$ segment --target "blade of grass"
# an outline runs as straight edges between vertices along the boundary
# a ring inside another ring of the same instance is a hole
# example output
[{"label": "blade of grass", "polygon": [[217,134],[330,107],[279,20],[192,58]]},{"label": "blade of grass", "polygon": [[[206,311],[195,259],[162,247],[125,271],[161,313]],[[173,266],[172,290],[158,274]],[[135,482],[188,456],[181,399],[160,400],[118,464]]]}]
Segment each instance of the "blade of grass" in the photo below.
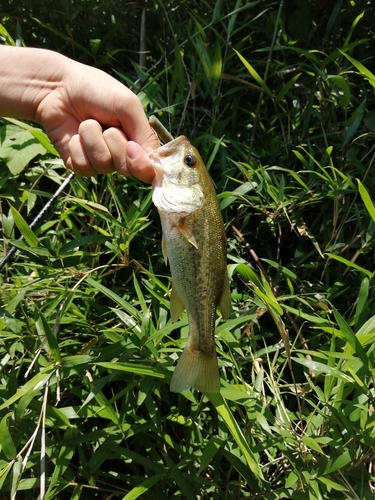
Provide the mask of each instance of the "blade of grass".
[{"label": "blade of grass", "polygon": [[264,479],[263,475],[258,463],[258,460],[251,450],[242,432],[227,403],[223,398],[220,393],[207,393],[206,395],[215,408],[217,412],[222,418],[227,427],[243,454],[249,467],[260,484]]},{"label": "blade of grass", "polygon": [[31,247],[39,247],[39,241],[38,239],[27,223],[21,215],[15,208],[11,206],[11,212],[16,225],[19,230],[27,243]]}]

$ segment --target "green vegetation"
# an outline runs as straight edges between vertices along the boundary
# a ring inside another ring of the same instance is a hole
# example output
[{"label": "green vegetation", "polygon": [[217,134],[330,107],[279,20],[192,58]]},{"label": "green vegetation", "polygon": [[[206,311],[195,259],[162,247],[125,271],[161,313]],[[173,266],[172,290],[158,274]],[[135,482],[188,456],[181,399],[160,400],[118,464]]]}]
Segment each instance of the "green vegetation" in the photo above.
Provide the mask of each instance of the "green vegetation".
[{"label": "green vegetation", "polygon": [[[206,397],[195,391],[179,395],[169,392],[169,380],[188,333],[186,317],[172,325],[169,315],[170,274],[161,257],[159,217],[151,201],[150,187],[116,175],[90,179],[74,178],[53,209],[32,231],[28,225],[68,174],[40,129],[5,119],[0,121],[0,222],[3,256],[12,243],[19,251],[1,273],[0,300],[0,498],[35,499],[45,489],[45,499],[262,499],[370,499],[374,496],[375,421],[374,404],[375,310],[374,278],[375,184],[375,125],[374,4],[363,0],[291,1],[281,8],[277,2],[208,0],[204,4],[177,0],[127,4],[122,1],[59,1],[52,4],[41,1],[12,1],[2,7],[0,35],[7,44],[17,38],[25,44],[51,48],[110,72],[138,93],[148,115],[156,114],[175,137],[184,132],[200,151],[216,184],[228,235],[228,270],[231,278],[233,313],[227,322],[218,318],[217,343],[222,384],[222,394]],[[139,35],[143,8],[146,16],[145,32]],[[139,50],[147,40],[146,57],[139,60]]]}]

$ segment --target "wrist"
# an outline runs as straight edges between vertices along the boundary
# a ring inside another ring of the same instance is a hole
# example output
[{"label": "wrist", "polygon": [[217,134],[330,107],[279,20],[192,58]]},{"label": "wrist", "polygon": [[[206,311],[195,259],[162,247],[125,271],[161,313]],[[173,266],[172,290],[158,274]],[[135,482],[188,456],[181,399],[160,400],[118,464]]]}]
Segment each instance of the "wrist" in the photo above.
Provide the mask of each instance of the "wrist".
[{"label": "wrist", "polygon": [[42,49],[0,46],[0,66],[2,70],[0,74],[0,116],[10,116],[16,118],[38,121],[38,107],[45,97],[55,89],[64,85],[63,81],[67,58],[57,53]]}]

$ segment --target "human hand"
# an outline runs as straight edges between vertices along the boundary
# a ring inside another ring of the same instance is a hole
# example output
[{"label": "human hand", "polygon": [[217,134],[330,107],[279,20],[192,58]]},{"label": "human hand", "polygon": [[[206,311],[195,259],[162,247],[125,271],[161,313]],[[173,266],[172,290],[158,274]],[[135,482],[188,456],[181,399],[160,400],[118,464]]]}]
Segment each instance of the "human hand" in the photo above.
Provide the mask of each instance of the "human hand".
[{"label": "human hand", "polygon": [[88,176],[116,171],[123,175],[132,175],[145,182],[152,182],[154,171],[152,164],[147,154],[159,146],[159,142],[155,133],[149,125],[141,104],[136,95],[118,81],[100,70],[66,59],[66,69],[64,73],[63,84],[49,92],[40,103],[37,109],[37,121],[41,123],[63,159],[67,167],[79,175]]},{"label": "human hand", "polygon": [[0,74],[0,116],[9,116],[36,121],[42,125],[67,167],[79,175],[88,176],[116,171],[123,175],[132,175],[145,182],[152,182],[154,170],[148,154],[160,145],[155,133],[149,124],[140,102],[136,95],[115,79],[98,69],[78,63],[55,52],[42,49],[0,46],[0,67],[4,69]]}]

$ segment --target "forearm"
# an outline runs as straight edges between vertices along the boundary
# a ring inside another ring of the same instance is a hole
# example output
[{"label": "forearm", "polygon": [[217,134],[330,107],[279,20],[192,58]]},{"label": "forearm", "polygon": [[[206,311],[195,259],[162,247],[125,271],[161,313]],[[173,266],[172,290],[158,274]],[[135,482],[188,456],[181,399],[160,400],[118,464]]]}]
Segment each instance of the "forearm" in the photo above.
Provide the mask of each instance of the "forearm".
[{"label": "forearm", "polygon": [[64,85],[64,70],[67,59],[58,53],[42,49],[4,46],[0,45],[0,116],[5,116],[22,119],[27,119],[37,121],[36,114],[38,106],[45,96],[55,89]]}]

